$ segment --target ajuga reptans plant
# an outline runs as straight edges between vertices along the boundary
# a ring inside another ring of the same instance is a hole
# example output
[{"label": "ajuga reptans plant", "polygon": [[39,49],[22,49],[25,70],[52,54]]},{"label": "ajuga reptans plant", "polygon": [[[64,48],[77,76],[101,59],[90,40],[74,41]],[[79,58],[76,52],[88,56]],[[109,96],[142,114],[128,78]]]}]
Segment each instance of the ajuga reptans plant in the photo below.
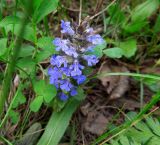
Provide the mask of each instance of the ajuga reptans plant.
[{"label": "ajuga reptans plant", "polygon": [[104,41],[100,35],[99,34],[95,34],[93,28],[89,27],[89,25],[83,24],[79,26],[75,24],[71,25],[71,23],[66,21],[61,20],[61,31],[62,37],[60,38],[58,37],[53,40],[53,44],[56,46],[56,51],[58,51],[58,54],[52,56],[50,61],[51,65],[52,66],[48,69],[48,73],[50,80],[50,84],[52,84],[57,87],[58,92],[58,96],[60,100],[65,101],[71,96],[73,96],[77,95],[77,87],[85,82],[86,78],[87,77],[83,74],[83,70],[87,67],[90,67],[96,65],[100,59],[95,55],[89,52],[95,51],[93,50],[96,46],[104,43]]}]

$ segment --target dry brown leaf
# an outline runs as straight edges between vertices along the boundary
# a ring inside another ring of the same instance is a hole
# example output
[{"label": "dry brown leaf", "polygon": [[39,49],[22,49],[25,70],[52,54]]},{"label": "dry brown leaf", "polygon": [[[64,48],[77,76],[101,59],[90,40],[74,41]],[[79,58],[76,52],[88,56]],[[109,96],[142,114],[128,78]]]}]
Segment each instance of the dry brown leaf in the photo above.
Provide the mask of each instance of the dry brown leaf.
[{"label": "dry brown leaf", "polygon": [[[106,91],[109,95],[109,99],[114,99],[119,98],[125,94],[125,93],[129,88],[129,77],[127,76],[107,76],[103,77],[99,77],[99,80],[100,78],[102,84],[106,89]],[[106,63],[103,63],[99,71],[100,74],[116,72],[129,72],[127,68],[123,66],[118,66],[112,65],[108,66],[110,65]]]},{"label": "dry brown leaf", "polygon": [[94,111],[92,112],[91,112],[88,114],[86,122],[84,124],[84,129],[89,132],[93,134],[100,135],[106,130],[106,124],[108,123],[108,119],[102,114],[98,112]]},{"label": "dry brown leaf", "polygon": [[125,110],[136,111],[134,110],[138,108],[139,110],[140,107],[140,103],[138,101],[134,100],[131,98],[124,97],[126,98],[122,98],[117,101],[114,101],[114,105],[117,107],[121,108],[123,105],[123,109]]}]

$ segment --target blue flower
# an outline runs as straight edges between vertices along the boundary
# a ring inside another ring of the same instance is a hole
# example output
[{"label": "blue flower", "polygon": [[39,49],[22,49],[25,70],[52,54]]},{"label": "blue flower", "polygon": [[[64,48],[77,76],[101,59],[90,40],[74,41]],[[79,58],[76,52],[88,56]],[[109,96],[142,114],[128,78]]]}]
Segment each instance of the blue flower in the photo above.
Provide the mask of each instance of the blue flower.
[{"label": "blue flower", "polygon": [[[73,26],[72,27],[70,22],[64,21],[62,19],[61,24],[61,33],[63,33],[62,38],[56,38],[52,41],[55,46],[56,51],[59,51],[59,54],[53,55],[50,60],[52,67],[48,69],[48,74],[50,78],[50,84],[52,84],[56,86],[58,92],[61,92],[57,95],[62,101],[66,101],[69,97],[69,96],[73,96],[77,95],[77,87],[85,82],[87,78],[83,74],[82,70],[86,67],[95,65],[99,60],[97,59],[99,58],[94,55],[87,55],[91,53],[90,52],[94,51],[94,48],[98,45],[104,43],[104,41],[100,35],[98,34],[94,34],[94,32],[93,28],[89,27],[89,25],[87,25],[83,32],[78,31],[74,31],[79,29],[75,27],[78,27],[78,25]],[[85,61],[88,63],[85,67],[80,64],[86,64],[81,61]],[[76,82],[73,86],[72,82]]]},{"label": "blue flower", "polygon": [[71,65],[70,68],[71,72],[71,76],[77,76],[82,74],[82,71],[80,70],[85,69],[83,68],[85,67],[80,64],[79,63],[76,59],[74,62],[75,63]]},{"label": "blue flower", "polygon": [[87,61],[88,65],[88,66],[92,66],[98,63],[99,60],[98,59],[95,55],[84,55],[83,58]]},{"label": "blue flower", "polygon": [[85,82],[86,78],[86,76],[85,75],[81,75],[79,76],[75,76],[74,78],[77,82],[78,85],[83,84]]},{"label": "blue flower", "polygon": [[53,76],[57,78],[61,78],[62,76],[62,74],[57,67],[53,67],[55,68],[49,68],[48,70],[48,74],[49,76]]},{"label": "blue flower", "polygon": [[59,56],[53,55],[51,58],[50,63],[54,66],[61,67],[63,64],[65,68],[66,66],[67,68],[67,61],[65,57],[63,56]]},{"label": "blue flower", "polygon": [[49,68],[48,70],[48,74],[50,77],[49,81],[50,79],[50,84],[52,84],[56,86],[56,88],[59,88],[59,79],[62,78],[62,74],[57,67],[53,67],[55,68]]},{"label": "blue flower", "polygon": [[65,33],[70,35],[74,35],[75,33],[73,29],[71,28],[70,23],[71,22],[66,22],[62,20],[61,21],[61,29],[62,27],[61,33]]},{"label": "blue flower", "polygon": [[69,68],[67,67],[62,67],[60,68],[62,73],[67,76],[69,77],[71,72]]},{"label": "blue flower", "polygon": [[50,76],[49,80],[50,82],[50,84],[54,85],[58,90],[59,86],[59,80],[53,76]]},{"label": "blue flower", "polygon": [[66,45],[70,42],[67,40],[63,40],[60,38],[55,38],[53,41],[53,43],[56,47],[56,51],[60,51],[61,50],[65,51],[68,50],[68,46]]},{"label": "blue flower", "polygon": [[86,29],[85,32],[89,34],[93,34],[94,31],[93,28],[90,27]]},{"label": "blue flower", "polygon": [[67,55],[72,56],[75,58],[79,57],[78,56],[78,53],[77,53],[75,48],[71,46],[66,50],[64,51]]},{"label": "blue flower", "polygon": [[70,93],[71,96],[76,96],[78,94],[76,88],[73,88]]},{"label": "blue flower", "polygon": [[95,45],[102,44],[104,43],[104,41],[102,37],[98,34],[94,35],[90,35],[87,37],[87,41],[90,42]]},{"label": "blue flower", "polygon": [[68,95],[67,95],[62,92],[58,94],[59,97],[61,101],[65,101],[68,100]]},{"label": "blue flower", "polygon": [[60,87],[61,89],[67,91],[65,92],[69,92],[73,86],[70,82],[71,81],[65,80],[61,80],[60,85]]}]

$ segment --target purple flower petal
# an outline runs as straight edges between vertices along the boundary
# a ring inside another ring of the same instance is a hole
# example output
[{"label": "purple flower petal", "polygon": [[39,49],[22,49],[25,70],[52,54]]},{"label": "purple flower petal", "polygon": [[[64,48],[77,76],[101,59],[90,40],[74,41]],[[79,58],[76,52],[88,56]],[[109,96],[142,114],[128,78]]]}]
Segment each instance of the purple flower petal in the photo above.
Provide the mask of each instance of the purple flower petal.
[{"label": "purple flower petal", "polygon": [[76,88],[73,88],[70,93],[71,96],[76,96],[78,94]]},{"label": "purple flower petal", "polygon": [[98,34],[94,35],[91,35],[87,37],[87,41],[90,42],[95,45],[102,44],[104,43],[104,41],[102,37]]},{"label": "purple flower petal", "polygon": [[61,21],[61,29],[62,27],[61,33],[65,33],[70,35],[74,35],[75,33],[73,29],[71,28],[70,23],[71,22],[67,22],[66,20],[66,22],[62,20]]},{"label": "purple flower petal", "polygon": [[95,55],[84,55],[83,58],[87,61],[88,65],[88,66],[92,66],[98,63],[99,60],[98,59]]},{"label": "purple flower petal", "polygon": [[85,75],[81,75],[79,76],[75,76],[74,78],[77,82],[78,85],[83,84],[85,82],[86,78],[86,76]]},{"label": "purple flower petal", "polygon": [[63,93],[59,93],[58,95],[61,101],[65,101],[68,100],[68,95],[67,95],[62,92]]},{"label": "purple flower petal", "polygon": [[78,61],[76,60],[75,59],[74,64],[73,63],[70,67],[71,72],[71,76],[77,76],[82,74],[82,71],[80,70],[84,69],[84,66],[80,65]]},{"label": "purple flower petal", "polygon": [[60,87],[61,89],[67,91],[65,92],[69,92],[73,86],[68,80],[61,80],[60,85],[61,83]]}]

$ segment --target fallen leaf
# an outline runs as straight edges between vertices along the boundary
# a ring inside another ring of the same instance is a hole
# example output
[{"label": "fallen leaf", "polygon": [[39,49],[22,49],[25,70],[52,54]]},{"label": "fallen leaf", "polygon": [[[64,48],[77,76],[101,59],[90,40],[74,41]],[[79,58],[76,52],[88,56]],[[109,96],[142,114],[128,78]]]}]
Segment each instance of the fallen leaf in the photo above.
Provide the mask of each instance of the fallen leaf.
[{"label": "fallen leaf", "polygon": [[93,134],[100,135],[106,130],[106,126],[108,122],[108,119],[102,114],[98,112],[94,111],[93,111],[89,113],[87,117],[87,119],[84,124],[84,129],[89,132]]},{"label": "fallen leaf", "polygon": [[[101,80],[102,85],[106,88],[106,92],[109,94],[109,98],[110,100],[122,97],[126,92],[129,88],[129,77],[127,76],[108,76],[102,77],[102,76],[98,78]],[[99,71],[100,74],[117,72],[129,72],[129,71],[126,67],[122,66],[111,65],[106,63],[103,63]]]}]

